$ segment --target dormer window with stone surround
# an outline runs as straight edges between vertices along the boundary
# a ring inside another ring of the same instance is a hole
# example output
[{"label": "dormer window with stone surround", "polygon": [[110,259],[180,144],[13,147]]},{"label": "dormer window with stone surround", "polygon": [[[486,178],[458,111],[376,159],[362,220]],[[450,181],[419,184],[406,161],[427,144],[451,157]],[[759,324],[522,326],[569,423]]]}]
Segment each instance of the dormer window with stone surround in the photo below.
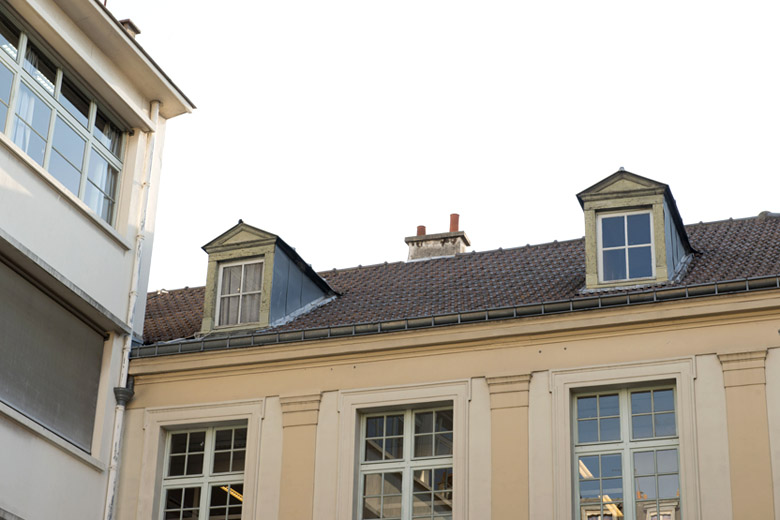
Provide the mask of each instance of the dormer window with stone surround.
[{"label": "dormer window with stone surround", "polygon": [[685,229],[668,185],[621,170],[577,195],[585,214],[586,289],[610,288],[667,282],[682,274],[692,251]]},{"label": "dormer window with stone surround", "polygon": [[283,323],[307,311],[336,294],[324,280],[288,245],[279,236],[240,222],[202,248],[209,254],[208,269],[201,334],[258,330]]}]

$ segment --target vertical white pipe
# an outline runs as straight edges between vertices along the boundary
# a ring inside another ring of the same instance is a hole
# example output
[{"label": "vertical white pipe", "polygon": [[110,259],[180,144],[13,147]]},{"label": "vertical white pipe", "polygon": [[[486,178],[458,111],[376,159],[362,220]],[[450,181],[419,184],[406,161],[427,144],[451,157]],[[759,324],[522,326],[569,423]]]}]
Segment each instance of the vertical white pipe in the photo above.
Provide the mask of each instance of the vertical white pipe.
[{"label": "vertical white pipe", "polygon": [[[150,109],[150,118],[153,124],[147,143],[145,157],[145,170],[139,198],[138,221],[134,252],[133,266],[128,303],[127,317],[126,322],[132,330],[124,339],[119,380],[119,386],[124,388],[127,384],[129,365],[129,358],[132,345],[132,332],[134,325],[135,307],[138,297],[138,284],[141,276],[143,243],[146,223],[151,176],[153,169],[154,151],[158,126],[160,102],[156,100],[151,102]],[[108,471],[107,486],[103,520],[112,520],[116,496],[118,471],[125,404],[117,402],[115,409],[114,422]]]}]

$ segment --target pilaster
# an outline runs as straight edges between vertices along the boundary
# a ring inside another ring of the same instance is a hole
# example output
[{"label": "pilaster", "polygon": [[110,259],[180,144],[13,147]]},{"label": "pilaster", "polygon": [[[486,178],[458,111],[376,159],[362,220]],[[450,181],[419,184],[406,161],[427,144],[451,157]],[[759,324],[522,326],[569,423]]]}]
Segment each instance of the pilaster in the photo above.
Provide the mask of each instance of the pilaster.
[{"label": "pilaster", "polygon": [[301,520],[312,519],[313,512],[316,436],[321,394],[310,394],[306,395],[280,397],[280,402],[282,413],[282,467],[280,497],[279,518]]}]

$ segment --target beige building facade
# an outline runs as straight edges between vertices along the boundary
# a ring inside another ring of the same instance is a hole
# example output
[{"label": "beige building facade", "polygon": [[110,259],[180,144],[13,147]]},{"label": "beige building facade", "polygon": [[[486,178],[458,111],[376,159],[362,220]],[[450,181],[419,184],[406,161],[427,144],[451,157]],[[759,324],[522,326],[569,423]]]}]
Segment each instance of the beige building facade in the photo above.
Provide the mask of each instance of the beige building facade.
[{"label": "beige building facade", "polygon": [[[593,519],[660,520],[749,518],[780,519],[780,256],[780,216],[766,213],[756,218],[683,226],[668,186],[621,171],[578,195],[585,211],[586,237],[580,240],[480,253],[460,253],[318,274],[327,284],[318,298],[300,300],[292,318],[274,321],[262,312],[275,304],[253,294],[259,290],[272,301],[284,285],[288,299],[293,286],[266,262],[264,276],[250,275],[258,259],[248,246],[239,288],[233,291],[237,253],[223,266],[210,262],[209,277],[223,285],[197,293],[190,289],[149,294],[146,345],[136,348],[130,368],[136,392],[126,411],[118,509],[120,519],[177,518],[286,519]],[[219,239],[239,250],[261,238],[277,264],[286,244],[270,233],[240,223]],[[192,295],[203,295],[202,307],[185,304]],[[211,316],[210,328],[202,329],[202,315]]]},{"label": "beige building facade", "polygon": [[111,518],[114,510],[118,453],[124,405],[132,390],[125,388],[131,343],[141,339],[144,310],[147,285],[162,150],[167,119],[193,111],[194,106],[151,59],[128,31],[99,1],[8,0],[0,4],[0,331],[0,519],[29,520],[56,518]]}]

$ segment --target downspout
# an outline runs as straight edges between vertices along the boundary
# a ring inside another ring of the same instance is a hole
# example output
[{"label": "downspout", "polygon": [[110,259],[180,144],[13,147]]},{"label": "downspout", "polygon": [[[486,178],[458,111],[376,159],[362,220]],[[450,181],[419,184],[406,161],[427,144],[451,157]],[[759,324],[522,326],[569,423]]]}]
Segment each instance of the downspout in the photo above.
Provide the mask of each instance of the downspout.
[{"label": "downspout", "polygon": [[139,218],[135,245],[126,323],[128,324],[131,330],[130,334],[126,335],[123,346],[119,379],[119,386],[114,389],[116,401],[113,432],[112,437],[104,514],[104,520],[112,520],[117,489],[117,482],[124,414],[126,406],[134,394],[132,379],[128,382],[129,361],[132,343],[134,324],[135,307],[138,297],[138,286],[142,264],[142,254],[147,214],[150,182],[153,169],[154,150],[158,125],[160,102],[156,100],[150,103],[150,118],[153,124],[146,147],[145,162],[145,172],[140,194],[138,212]]}]

